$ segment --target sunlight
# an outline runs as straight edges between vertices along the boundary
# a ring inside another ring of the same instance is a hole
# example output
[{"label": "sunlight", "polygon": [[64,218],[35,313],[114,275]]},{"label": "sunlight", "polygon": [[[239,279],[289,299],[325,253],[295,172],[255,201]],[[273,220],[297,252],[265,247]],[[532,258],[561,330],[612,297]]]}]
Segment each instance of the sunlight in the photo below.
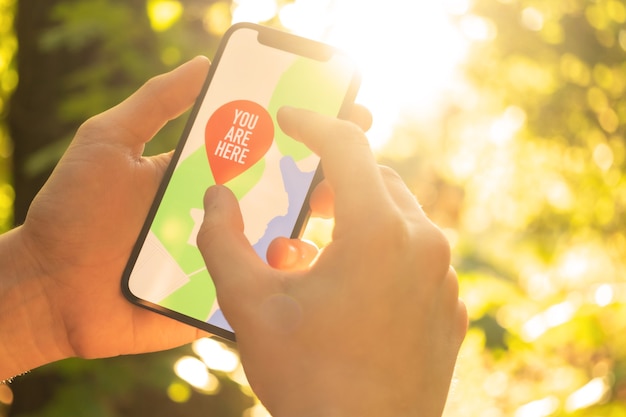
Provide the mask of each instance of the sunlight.
[{"label": "sunlight", "polygon": [[493,122],[490,131],[490,138],[492,142],[497,145],[505,145],[514,138],[515,134],[523,127],[526,119],[526,115],[523,109],[516,106],[508,106],[500,117]]},{"label": "sunlight", "polygon": [[183,11],[183,6],[178,0],[152,0],[147,3],[147,11],[151,26],[155,31],[159,32],[164,31],[171,27],[180,17]]},{"label": "sunlight", "polygon": [[210,373],[205,364],[200,360],[194,357],[189,356],[185,356],[176,361],[174,367],[175,373],[182,379],[194,387],[206,393],[214,393],[219,387],[219,380],[214,375]]},{"label": "sunlight", "polygon": [[613,287],[609,284],[603,284],[598,287],[595,292],[594,298],[597,305],[601,307],[605,307],[612,303],[614,298],[614,292]]},{"label": "sunlight", "polygon": [[243,416],[244,417],[272,417],[263,405],[259,403],[248,409],[244,411]]},{"label": "sunlight", "polygon": [[454,25],[450,17],[464,15],[470,8],[470,0],[447,0],[443,2],[413,2],[405,0],[392,0],[383,4],[374,1],[342,0],[296,0],[279,8],[275,0],[235,0],[233,10],[233,23],[245,21],[258,22],[268,21],[277,15],[282,25],[295,34],[327,42],[345,50],[357,60],[362,74],[362,84],[357,101],[370,109],[375,116],[373,125],[368,134],[373,147],[381,149],[391,137],[395,126],[405,115],[410,114],[412,118],[427,120],[438,116],[447,92],[452,91],[459,82],[457,68],[465,58],[471,41],[483,41],[495,38],[495,28],[492,22],[474,16],[464,16],[460,28]]},{"label": "sunlight", "polygon": [[243,22],[248,22],[259,23],[267,21],[273,18],[277,12],[277,5],[275,0],[234,0],[234,8],[232,14],[232,24]]},{"label": "sunlight", "polygon": [[444,0],[443,2],[444,6],[449,13],[456,15],[462,15],[468,12],[470,8],[471,4],[471,0]]},{"label": "sunlight", "polygon": [[193,342],[192,346],[194,351],[202,360],[208,368],[219,371],[226,372],[233,372],[239,365],[239,359],[236,353],[235,353],[222,343],[216,340],[208,338],[202,338]]},{"label": "sunlight", "polygon": [[539,31],[543,28],[544,24],[544,17],[542,13],[537,9],[533,7],[526,7],[522,12],[522,22],[524,26],[533,31]]},{"label": "sunlight", "polygon": [[531,402],[524,405],[518,408],[515,413],[515,417],[546,417],[553,414],[558,408],[559,402],[557,398],[553,396],[549,396],[549,397]]},{"label": "sunlight", "polygon": [[486,41],[494,39],[497,33],[494,23],[489,20],[482,17],[471,15],[462,17],[460,24],[461,32],[469,39],[477,41]]},{"label": "sunlight", "polygon": [[587,254],[580,250],[572,250],[565,255],[560,266],[559,271],[566,279],[575,280],[579,279],[587,274],[590,268],[590,260],[587,255]]},{"label": "sunlight", "polygon": [[203,26],[207,32],[215,36],[222,36],[227,31],[231,24],[231,5],[225,1],[219,1],[212,4],[207,9],[203,21]]},{"label": "sunlight", "polygon": [[[603,279],[605,280],[621,276],[619,269],[615,267],[610,254],[602,248],[599,242],[596,242],[571,248],[561,256],[556,265],[556,273],[558,278],[565,284],[569,286],[576,285],[581,285],[585,283],[598,283],[598,279]],[[599,202],[596,206],[598,212],[600,208]],[[609,217],[613,217],[612,210]]]},{"label": "sunlight", "polygon": [[483,383],[482,386],[486,393],[488,395],[492,397],[499,397],[506,394],[509,389],[509,376],[505,372],[497,371],[487,377]]},{"label": "sunlight", "polygon": [[605,378],[598,377],[593,379],[569,396],[566,401],[565,408],[567,412],[572,412],[599,403],[605,396],[610,389],[610,387]]},{"label": "sunlight", "polygon": [[295,0],[295,2],[287,4],[280,9],[279,16],[280,20],[283,25],[292,32],[302,36],[314,39],[321,39],[330,23],[330,19],[327,12],[330,7],[333,0]]},{"label": "sunlight", "polygon": [[534,316],[525,323],[522,329],[522,335],[524,340],[528,342],[534,341],[550,329],[566,323],[572,319],[576,311],[576,307],[571,301],[566,301],[550,307],[545,311]]},{"label": "sunlight", "polygon": [[375,116],[373,126],[368,135],[375,148],[381,148],[390,137],[394,127],[405,113],[424,118],[437,116],[446,91],[450,91],[456,81],[458,64],[464,60],[469,44],[450,20],[450,12],[463,13],[468,9],[468,2],[460,0],[445,2],[412,2],[404,0],[394,0],[384,3],[369,1],[345,0],[325,1],[298,0],[282,9],[279,16],[283,25],[295,33],[328,42],[346,51],[356,59],[362,72],[362,86],[357,101],[370,109]]},{"label": "sunlight", "polygon": [[614,154],[610,146],[604,143],[599,143],[595,148],[593,152],[593,159],[596,164],[603,172],[607,172],[613,166],[614,160]]}]

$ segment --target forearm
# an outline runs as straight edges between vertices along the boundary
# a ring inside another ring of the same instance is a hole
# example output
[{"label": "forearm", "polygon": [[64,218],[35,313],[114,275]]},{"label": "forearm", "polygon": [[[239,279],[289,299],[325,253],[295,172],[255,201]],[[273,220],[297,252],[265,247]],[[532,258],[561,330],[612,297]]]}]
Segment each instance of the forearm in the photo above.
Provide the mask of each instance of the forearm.
[{"label": "forearm", "polygon": [[17,228],[0,236],[0,381],[8,379],[55,360],[60,359],[64,356],[58,349],[59,343],[54,338],[58,323],[55,319],[54,309],[50,305],[49,300],[38,276],[38,266],[21,238],[21,229]]}]

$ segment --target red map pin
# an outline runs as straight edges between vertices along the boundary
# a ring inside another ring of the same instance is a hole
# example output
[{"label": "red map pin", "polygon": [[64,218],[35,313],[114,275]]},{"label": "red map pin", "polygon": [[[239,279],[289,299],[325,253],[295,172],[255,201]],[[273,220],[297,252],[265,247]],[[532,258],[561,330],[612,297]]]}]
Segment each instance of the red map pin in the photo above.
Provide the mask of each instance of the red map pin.
[{"label": "red map pin", "polygon": [[250,168],[264,156],[270,148],[274,135],[274,125],[271,117],[265,108],[254,102],[246,100],[236,100],[223,105],[213,113],[206,124],[205,133],[205,143],[208,160],[214,178],[217,184],[222,184],[232,179]]}]

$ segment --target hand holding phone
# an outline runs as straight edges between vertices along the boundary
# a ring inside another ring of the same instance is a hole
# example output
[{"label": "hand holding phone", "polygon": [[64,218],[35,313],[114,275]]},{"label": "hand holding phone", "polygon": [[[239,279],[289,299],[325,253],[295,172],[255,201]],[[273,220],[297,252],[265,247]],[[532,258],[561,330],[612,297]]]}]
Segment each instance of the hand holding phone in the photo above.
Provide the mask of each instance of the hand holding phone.
[{"label": "hand holding phone", "polygon": [[303,110],[282,109],[279,113],[280,126],[285,132],[302,141],[321,156],[325,174],[325,190],[331,190],[335,223],[333,238],[310,267],[294,271],[275,270],[259,260],[242,234],[242,222],[234,195],[224,187],[213,187],[207,192],[205,218],[197,241],[214,279],[223,310],[236,331],[238,348],[250,385],[273,416],[366,416],[379,417],[412,416],[441,416],[457,354],[467,326],[467,315],[463,303],[459,301],[457,276],[450,266],[450,248],[445,236],[426,216],[411,192],[396,173],[388,168],[378,167],[362,131],[355,124]]}]

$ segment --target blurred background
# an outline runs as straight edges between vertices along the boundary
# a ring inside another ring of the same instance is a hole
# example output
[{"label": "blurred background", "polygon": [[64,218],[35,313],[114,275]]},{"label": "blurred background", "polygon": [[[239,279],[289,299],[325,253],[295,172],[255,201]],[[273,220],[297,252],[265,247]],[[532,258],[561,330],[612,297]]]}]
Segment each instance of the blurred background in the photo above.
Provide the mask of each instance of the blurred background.
[{"label": "blurred background", "polygon": [[[0,227],[2,232],[23,221],[30,200],[42,185],[81,122],[121,101],[150,77],[174,67],[199,53],[212,57],[219,39],[233,21],[254,21],[332,43],[350,52],[361,64],[364,84],[358,101],[371,108],[375,121],[369,136],[380,162],[396,168],[450,241],[472,325],[461,352],[446,415],[460,417],[626,416],[626,142],[626,0],[445,0],[426,2],[411,0],[62,0],[32,1],[0,0]],[[246,383],[235,349],[220,342],[205,338],[191,345],[160,353],[89,361],[70,359],[38,369],[0,389],[0,416],[178,416],[261,417],[266,415]],[[162,152],[176,145],[185,117],[168,124],[148,148],[148,153]],[[306,234],[321,241],[332,225],[313,220]]]}]

